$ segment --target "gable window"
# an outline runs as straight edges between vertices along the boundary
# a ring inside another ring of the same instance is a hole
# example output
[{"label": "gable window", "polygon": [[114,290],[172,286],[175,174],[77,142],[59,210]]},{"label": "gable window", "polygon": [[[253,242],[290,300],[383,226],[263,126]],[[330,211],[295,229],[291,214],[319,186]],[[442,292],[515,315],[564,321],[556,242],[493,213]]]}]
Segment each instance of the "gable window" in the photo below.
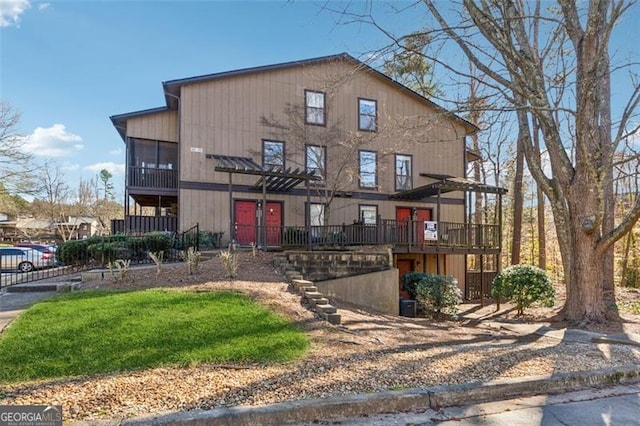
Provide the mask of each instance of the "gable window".
[{"label": "gable window", "polygon": [[326,147],[322,146],[312,145],[307,145],[306,150],[305,165],[307,173],[313,173],[317,176],[320,176],[324,181],[326,173]]},{"label": "gable window", "polygon": [[263,140],[263,146],[262,165],[265,170],[274,171],[284,171],[284,142],[279,141]]},{"label": "gable window", "polygon": [[376,225],[377,223],[378,209],[378,205],[359,205],[359,219],[362,224],[367,225]]},{"label": "gable window", "polygon": [[395,157],[395,190],[399,191],[412,189],[412,158],[410,155],[396,154]]},{"label": "gable window", "polygon": [[359,153],[359,179],[361,188],[370,188],[375,189],[377,185],[377,153],[373,151],[361,151]]},{"label": "gable window", "polygon": [[377,102],[378,101],[360,98],[358,99],[359,121],[358,126],[359,130],[364,131],[368,131],[375,132],[377,129]]},{"label": "gable window", "polygon": [[305,90],[305,120],[307,124],[325,125],[326,118],[325,103],[325,93],[316,91]]}]

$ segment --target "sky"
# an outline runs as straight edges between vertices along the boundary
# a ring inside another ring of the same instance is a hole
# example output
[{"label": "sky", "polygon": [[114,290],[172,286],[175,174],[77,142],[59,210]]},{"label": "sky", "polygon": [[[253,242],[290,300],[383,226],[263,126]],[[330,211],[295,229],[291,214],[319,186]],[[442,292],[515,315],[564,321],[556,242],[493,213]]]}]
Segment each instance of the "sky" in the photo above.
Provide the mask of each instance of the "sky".
[{"label": "sky", "polygon": [[380,45],[383,38],[377,31],[357,25],[339,25],[337,15],[322,10],[323,2],[299,1],[92,1],[54,1],[0,0],[0,97],[21,113],[20,132],[30,137],[25,147],[40,159],[59,165],[73,189],[79,180],[94,178],[101,169],[108,169],[114,176],[118,198],[122,199],[124,180],[124,143],[109,120],[109,116],[165,105],[161,83],[168,80],[348,52],[356,56]]},{"label": "sky", "polygon": [[[59,1],[0,0],[0,97],[21,113],[20,131],[29,138],[26,147],[41,160],[47,160],[60,166],[68,183],[73,187],[81,179],[95,178],[101,169],[108,169],[113,175],[118,200],[122,200],[124,181],[124,143],[109,120],[109,116],[165,105],[161,83],[168,80],[317,57],[345,52],[361,59],[389,42],[379,30],[367,25],[347,22],[347,18],[326,10],[344,8],[347,4],[360,10],[374,6],[386,28],[398,33],[405,33],[425,25],[416,13],[395,13],[409,3],[353,0],[349,2],[300,0],[238,1],[172,1],[152,0],[118,1],[105,0]],[[612,43],[620,58],[633,51],[639,60],[640,18],[637,6],[622,23],[622,28]]]}]

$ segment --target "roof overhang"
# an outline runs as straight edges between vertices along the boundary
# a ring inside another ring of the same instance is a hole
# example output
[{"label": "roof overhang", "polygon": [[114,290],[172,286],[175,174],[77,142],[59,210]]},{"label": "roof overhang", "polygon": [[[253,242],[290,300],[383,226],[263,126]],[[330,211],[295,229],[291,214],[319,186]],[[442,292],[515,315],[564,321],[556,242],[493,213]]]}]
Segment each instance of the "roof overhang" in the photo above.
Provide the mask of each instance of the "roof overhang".
[{"label": "roof overhang", "polygon": [[137,111],[126,113],[110,116],[110,120],[120,135],[124,142],[126,138],[127,120],[132,118],[144,116],[154,114],[161,112],[169,111],[170,109],[167,107],[158,107],[149,109]]},{"label": "roof overhang", "polygon": [[404,200],[418,200],[435,196],[439,194],[457,191],[468,192],[477,192],[501,195],[507,193],[507,189],[499,187],[488,185],[465,178],[447,175],[420,173],[420,176],[431,178],[437,181],[412,189],[403,191],[390,195],[390,198]]},{"label": "roof overhang", "polygon": [[285,192],[289,191],[301,183],[313,180],[320,180],[320,177],[306,172],[299,169],[291,170],[290,168],[284,171],[265,169],[250,158],[243,157],[207,154],[206,157],[216,160],[215,171],[221,172],[242,174],[260,176],[257,182],[253,185],[253,189],[257,190],[264,189],[270,192]]}]

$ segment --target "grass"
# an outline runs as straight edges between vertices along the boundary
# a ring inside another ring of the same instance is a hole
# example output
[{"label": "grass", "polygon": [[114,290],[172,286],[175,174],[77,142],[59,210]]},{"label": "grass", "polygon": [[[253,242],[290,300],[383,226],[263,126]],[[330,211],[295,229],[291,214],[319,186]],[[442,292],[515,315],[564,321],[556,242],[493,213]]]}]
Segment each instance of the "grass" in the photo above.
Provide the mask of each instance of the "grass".
[{"label": "grass", "polygon": [[239,363],[280,362],[295,359],[303,354],[310,345],[307,336],[287,320],[255,303],[245,296],[235,292],[193,292],[162,290],[149,290],[133,292],[90,292],[74,293],[34,305],[6,329],[0,339],[0,382],[15,382],[53,378],[81,376],[135,370],[168,365],[196,365],[200,363]]},{"label": "grass", "polygon": [[640,301],[638,302],[619,302],[618,304],[618,308],[623,311],[629,312],[633,314],[640,314]]}]

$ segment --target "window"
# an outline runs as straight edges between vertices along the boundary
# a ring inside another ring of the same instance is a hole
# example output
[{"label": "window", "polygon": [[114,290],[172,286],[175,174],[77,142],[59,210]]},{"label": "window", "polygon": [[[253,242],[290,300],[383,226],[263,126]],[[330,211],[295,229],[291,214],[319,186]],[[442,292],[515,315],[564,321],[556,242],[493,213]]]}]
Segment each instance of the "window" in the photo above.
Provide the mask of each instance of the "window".
[{"label": "window", "polygon": [[377,223],[378,209],[378,205],[359,205],[359,219],[362,224],[367,225],[376,225]]},{"label": "window", "polygon": [[377,153],[372,151],[359,151],[359,173],[360,187],[365,188],[371,188],[375,189],[377,185],[377,175],[376,171],[377,165]]},{"label": "window", "polygon": [[368,131],[375,132],[377,129],[377,101],[373,100],[358,98],[359,108],[359,130],[364,131]]},{"label": "window", "polygon": [[309,205],[310,211],[310,226],[324,226],[324,221],[325,205],[321,203],[312,203]]},{"label": "window", "polygon": [[395,190],[398,191],[412,189],[412,157],[409,155],[395,154]]},{"label": "window", "polygon": [[284,171],[284,142],[278,141],[263,140],[263,169],[271,171]]},{"label": "window", "polygon": [[326,173],[326,147],[322,146],[312,145],[306,145],[306,153],[305,164],[307,173],[313,173],[317,176],[319,176],[324,180]]},{"label": "window", "polygon": [[321,92],[305,90],[305,111],[306,123],[325,126],[325,94]]}]

